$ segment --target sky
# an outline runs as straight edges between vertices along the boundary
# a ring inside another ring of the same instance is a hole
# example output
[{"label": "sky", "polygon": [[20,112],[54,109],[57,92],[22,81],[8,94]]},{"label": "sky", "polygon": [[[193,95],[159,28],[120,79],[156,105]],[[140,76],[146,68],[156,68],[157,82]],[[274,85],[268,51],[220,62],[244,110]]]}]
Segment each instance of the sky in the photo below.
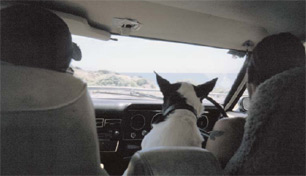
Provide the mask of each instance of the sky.
[{"label": "sky", "polygon": [[73,61],[71,66],[77,66],[85,70],[106,70],[118,72],[128,72],[151,73],[155,71],[159,73],[237,73],[242,66],[244,59],[234,58],[231,55],[227,54],[227,50],[193,45],[159,41],[135,38],[119,36],[111,36],[119,41],[105,41],[84,37],[73,35],[73,40],[82,50],[82,61]]}]

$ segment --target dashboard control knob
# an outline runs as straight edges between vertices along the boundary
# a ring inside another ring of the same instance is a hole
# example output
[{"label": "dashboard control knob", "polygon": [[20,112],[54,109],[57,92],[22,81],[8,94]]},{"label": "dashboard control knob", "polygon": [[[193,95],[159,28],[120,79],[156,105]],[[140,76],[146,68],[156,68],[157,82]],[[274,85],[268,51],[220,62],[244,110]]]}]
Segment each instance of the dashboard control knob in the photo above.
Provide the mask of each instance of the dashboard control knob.
[{"label": "dashboard control knob", "polygon": [[136,133],[132,132],[130,136],[131,136],[132,140],[133,139],[136,137]]},{"label": "dashboard control knob", "polygon": [[119,136],[120,132],[116,130],[114,133],[115,136]]},{"label": "dashboard control knob", "polygon": [[145,136],[148,132],[145,130],[142,131],[142,136]]}]

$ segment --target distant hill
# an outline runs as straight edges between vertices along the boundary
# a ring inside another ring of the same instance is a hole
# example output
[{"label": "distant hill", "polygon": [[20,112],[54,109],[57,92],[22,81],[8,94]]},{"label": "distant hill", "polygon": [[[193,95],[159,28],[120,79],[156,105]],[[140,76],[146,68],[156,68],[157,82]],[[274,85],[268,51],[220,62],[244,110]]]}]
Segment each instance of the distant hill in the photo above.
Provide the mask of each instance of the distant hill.
[{"label": "distant hill", "polygon": [[[106,86],[127,87],[144,88],[151,89],[155,89],[159,87],[156,83],[156,77],[154,73],[118,73],[110,71],[105,70],[91,71],[84,70],[78,67],[72,67],[75,71],[74,75],[82,80],[87,83],[88,86]],[[160,73],[160,75],[168,80],[172,83],[177,82],[189,82],[196,85],[204,83],[214,78],[219,78],[213,92],[218,93],[227,93],[230,89],[237,75],[236,73],[229,73],[225,74],[219,73],[175,73]]]},{"label": "distant hill", "polygon": [[91,71],[84,70],[78,67],[72,67],[74,71],[74,76],[82,80],[87,83],[88,86],[107,86],[128,87],[133,87],[144,88],[155,89],[156,85],[149,80],[146,79],[138,76],[132,76],[120,74],[118,73],[105,70]]},{"label": "distant hill", "polygon": [[[195,85],[202,84],[212,79],[217,78],[218,78],[217,84],[216,85],[214,89],[214,92],[222,93],[227,92],[229,91],[237,76],[237,73],[159,73],[161,76],[168,80],[172,83],[177,82],[187,82],[191,83]],[[156,84],[156,77],[154,73],[153,72],[151,73],[119,73],[121,74],[131,76],[137,76],[145,79]]]}]

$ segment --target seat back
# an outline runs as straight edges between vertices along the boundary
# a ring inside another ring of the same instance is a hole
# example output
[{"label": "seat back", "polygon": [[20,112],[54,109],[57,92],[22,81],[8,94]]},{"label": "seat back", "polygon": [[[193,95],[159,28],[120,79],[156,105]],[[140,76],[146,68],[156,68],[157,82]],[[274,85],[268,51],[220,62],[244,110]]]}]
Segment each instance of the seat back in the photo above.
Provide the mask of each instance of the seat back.
[{"label": "seat back", "polygon": [[231,159],[225,168],[225,172],[229,174],[252,175],[305,175],[305,67],[302,67],[289,70],[274,76],[259,86],[251,100],[251,104],[246,121],[243,139],[241,145],[235,154]]},{"label": "seat back", "polygon": [[42,69],[2,64],[1,67],[1,174],[8,175],[102,175],[107,173],[100,166],[100,160],[95,122],[94,110],[90,99],[87,93],[87,89],[85,84],[71,75],[63,73]]},{"label": "seat back", "polygon": [[124,175],[222,175],[222,171],[220,166],[217,160],[211,153],[206,150],[200,148],[192,147],[159,147],[140,151],[134,154]]}]

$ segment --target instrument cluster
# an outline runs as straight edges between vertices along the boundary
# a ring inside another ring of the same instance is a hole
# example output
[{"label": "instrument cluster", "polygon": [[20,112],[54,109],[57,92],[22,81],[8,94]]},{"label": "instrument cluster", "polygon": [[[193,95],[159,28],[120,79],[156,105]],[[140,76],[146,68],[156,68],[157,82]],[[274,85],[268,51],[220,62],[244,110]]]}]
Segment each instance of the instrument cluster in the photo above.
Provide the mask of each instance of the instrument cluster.
[{"label": "instrument cluster", "polygon": [[[134,144],[139,147],[140,142],[144,137],[152,128],[153,122],[162,118],[161,105],[131,105],[120,111],[113,112],[108,110],[107,112],[96,110],[96,123],[100,146],[100,151],[113,152],[117,152],[119,143],[120,145],[124,144],[128,148],[135,148]],[[198,127],[206,131],[211,131],[214,124],[220,115],[219,111],[214,107],[206,107],[204,112],[197,122]]]}]

